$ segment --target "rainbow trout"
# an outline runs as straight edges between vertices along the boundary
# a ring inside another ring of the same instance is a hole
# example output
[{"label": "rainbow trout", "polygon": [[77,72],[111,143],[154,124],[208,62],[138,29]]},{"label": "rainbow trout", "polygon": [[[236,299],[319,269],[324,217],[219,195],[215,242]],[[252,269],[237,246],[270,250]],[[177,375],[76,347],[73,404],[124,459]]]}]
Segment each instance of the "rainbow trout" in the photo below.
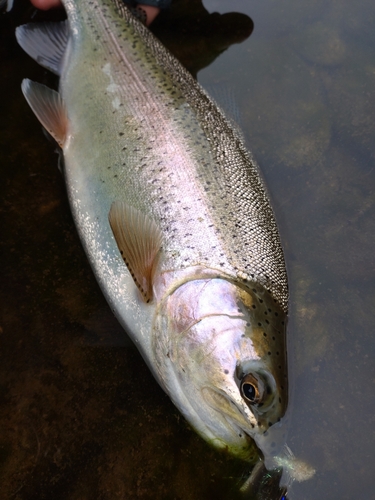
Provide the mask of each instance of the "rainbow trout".
[{"label": "rainbow trout", "polygon": [[30,24],[17,28],[18,43],[39,63],[60,75],[59,93],[29,80],[23,80],[22,90],[36,116],[61,147],[64,158],[64,172],[70,204],[78,232],[95,275],[113,311],[140,351],[156,379],[194,429],[208,442],[246,460],[250,455],[253,439],[266,457],[276,453],[271,430],[284,415],[287,404],[287,377],[285,331],[288,302],[287,276],[277,226],[256,165],[237,130],[197,82],[147,29],[119,2],[111,0],[63,0],[69,21],[61,23]]}]

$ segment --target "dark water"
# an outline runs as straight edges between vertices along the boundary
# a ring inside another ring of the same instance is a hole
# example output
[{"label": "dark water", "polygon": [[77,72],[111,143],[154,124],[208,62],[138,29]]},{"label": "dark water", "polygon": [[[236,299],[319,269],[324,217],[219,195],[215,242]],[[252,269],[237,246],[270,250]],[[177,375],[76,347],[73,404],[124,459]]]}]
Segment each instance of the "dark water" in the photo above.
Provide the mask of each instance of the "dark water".
[{"label": "dark water", "polygon": [[[201,81],[208,84],[213,78],[236,89],[247,139],[260,164],[270,190],[285,249],[291,293],[288,347],[294,390],[290,407],[289,445],[297,456],[312,464],[318,470],[312,480],[294,485],[290,493],[291,499],[360,499],[375,498],[375,458],[374,435],[375,405],[374,335],[375,263],[375,142],[374,125],[375,99],[375,32],[373,28],[375,4],[369,1],[283,1],[266,0],[261,2],[232,2],[230,8],[244,11],[254,20],[254,32],[246,42],[230,49],[201,75]],[[225,2],[212,2],[207,8],[225,9]]]},{"label": "dark water", "polygon": [[[288,346],[293,391],[289,411],[288,443],[295,455],[311,464],[317,471],[313,479],[293,485],[289,493],[290,500],[375,499],[374,402],[375,205],[374,134],[375,90],[375,5],[372,1],[298,0],[250,2],[221,0],[204,2],[208,12],[244,12],[255,22],[250,38],[251,25],[243,18],[207,18],[199,1],[175,1],[174,10],[154,27],[205,85],[214,86],[233,99],[247,140],[259,163],[270,191],[285,250],[291,292]],[[0,297],[0,498],[9,499],[182,499],[236,498],[246,467],[212,450],[191,431],[160,389],[112,315],[92,275],[75,232],[55,154],[21,95],[19,84],[24,76],[52,85],[55,80],[23,53],[14,40],[14,27],[35,15],[26,2],[19,1],[12,15],[1,18],[0,180],[1,268]],[[198,70],[216,58],[210,67]]]}]

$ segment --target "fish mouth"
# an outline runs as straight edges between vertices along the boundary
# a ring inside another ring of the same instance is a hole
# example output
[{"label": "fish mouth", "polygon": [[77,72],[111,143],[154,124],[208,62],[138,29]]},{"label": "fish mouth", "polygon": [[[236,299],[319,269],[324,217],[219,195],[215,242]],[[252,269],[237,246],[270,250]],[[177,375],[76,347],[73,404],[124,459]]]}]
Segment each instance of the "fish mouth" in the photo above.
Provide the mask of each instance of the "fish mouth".
[{"label": "fish mouth", "polygon": [[278,422],[271,422],[271,418],[276,416],[267,414],[263,415],[257,412],[254,407],[254,412],[246,405],[241,406],[230,397],[227,393],[215,388],[205,386],[202,390],[202,395],[207,405],[216,411],[220,418],[222,425],[223,433],[220,439],[230,450],[233,454],[248,461],[251,454],[254,455],[254,450],[257,450],[257,454],[263,457],[267,457],[273,455],[285,441],[284,433],[286,428]]},{"label": "fish mouth", "polygon": [[222,425],[225,430],[225,437],[221,438],[234,453],[233,448],[238,448],[237,455],[248,454],[250,448],[254,447],[253,433],[256,432],[256,419],[248,408],[244,411],[226,394],[217,389],[206,386],[202,390],[202,395],[207,405],[209,406],[219,414]]}]

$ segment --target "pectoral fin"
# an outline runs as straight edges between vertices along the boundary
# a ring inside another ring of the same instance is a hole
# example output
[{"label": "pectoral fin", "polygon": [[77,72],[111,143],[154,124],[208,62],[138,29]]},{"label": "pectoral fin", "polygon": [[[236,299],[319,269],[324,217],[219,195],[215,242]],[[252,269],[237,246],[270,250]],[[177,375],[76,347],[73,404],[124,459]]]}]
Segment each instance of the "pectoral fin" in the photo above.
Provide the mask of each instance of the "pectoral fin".
[{"label": "pectoral fin", "polygon": [[116,202],[112,204],[109,214],[109,220],[114,236],[123,259],[131,274],[145,301],[149,302],[152,298],[153,293],[152,289],[154,272],[158,261],[162,238],[161,232],[153,220],[138,210],[121,202]]},{"label": "pectoral fin", "polygon": [[42,66],[59,75],[61,74],[61,68],[69,37],[69,29],[67,21],[61,22],[30,23],[16,28],[16,37],[19,44],[23,49],[29,55]]},{"label": "pectoral fin", "polygon": [[44,85],[24,79],[21,88],[26,99],[32,110],[46,130],[51,134],[61,147],[63,147],[67,136],[67,127],[68,121],[64,103],[59,93],[51,89]]},{"label": "pectoral fin", "polygon": [[5,5],[6,7],[6,11],[8,12],[12,9],[13,5],[13,0],[0,0],[0,9],[2,9]]}]

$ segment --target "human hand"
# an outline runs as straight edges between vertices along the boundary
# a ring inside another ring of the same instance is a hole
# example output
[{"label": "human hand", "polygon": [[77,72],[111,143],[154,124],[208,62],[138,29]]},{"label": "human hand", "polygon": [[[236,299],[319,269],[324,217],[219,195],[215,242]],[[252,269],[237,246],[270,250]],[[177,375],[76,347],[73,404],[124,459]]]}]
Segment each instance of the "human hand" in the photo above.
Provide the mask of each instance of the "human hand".
[{"label": "human hand", "polygon": [[[61,0],[31,0],[31,3],[37,8],[41,10],[47,10],[61,6]],[[149,26],[156,17],[161,10],[157,7],[149,5],[139,4],[138,7],[145,11],[146,15],[146,25]]]}]

